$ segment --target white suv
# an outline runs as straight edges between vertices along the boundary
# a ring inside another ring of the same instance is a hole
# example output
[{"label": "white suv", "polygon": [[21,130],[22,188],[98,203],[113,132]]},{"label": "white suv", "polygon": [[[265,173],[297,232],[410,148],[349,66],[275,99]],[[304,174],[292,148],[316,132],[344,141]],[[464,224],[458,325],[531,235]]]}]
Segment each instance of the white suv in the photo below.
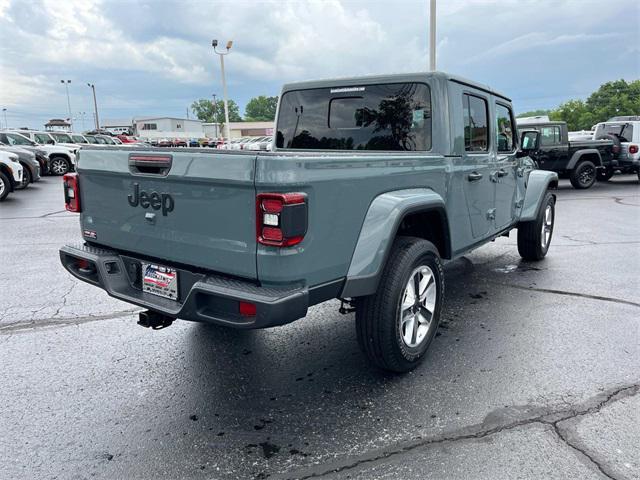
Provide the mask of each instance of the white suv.
[{"label": "white suv", "polygon": [[28,145],[37,146],[43,150],[48,154],[50,160],[49,165],[49,174],[58,175],[63,175],[68,172],[75,170],[77,148],[75,151],[70,147],[64,146],[60,144],[56,144],[55,140],[46,132],[39,132],[27,130],[8,130],[2,132],[12,139],[15,145],[22,145],[26,141]]},{"label": "white suv", "polygon": [[23,168],[19,161],[18,155],[17,154],[0,150],[0,201],[3,201],[14,189],[18,185],[22,182]]},{"label": "white suv", "polygon": [[623,120],[613,119],[609,121],[598,123],[595,127],[593,138],[596,139],[606,136],[615,138],[620,144],[620,151],[617,159],[618,165],[613,168],[624,173],[631,173],[636,172],[640,181],[640,120]]}]

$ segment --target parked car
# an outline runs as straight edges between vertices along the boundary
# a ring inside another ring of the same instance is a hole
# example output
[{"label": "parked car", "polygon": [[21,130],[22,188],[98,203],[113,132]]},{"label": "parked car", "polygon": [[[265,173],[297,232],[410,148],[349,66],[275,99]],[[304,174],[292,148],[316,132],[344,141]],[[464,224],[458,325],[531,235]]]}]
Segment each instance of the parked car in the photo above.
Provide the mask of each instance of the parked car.
[{"label": "parked car", "polygon": [[188,145],[190,147],[194,147],[196,148],[201,147],[200,141],[199,140],[195,138],[191,138],[190,140],[189,138]]},{"label": "parked car", "polygon": [[23,168],[19,161],[18,156],[14,153],[4,151],[0,149],[0,202],[5,200],[10,193],[14,191],[17,186],[22,182]]},{"label": "parked car", "polygon": [[133,143],[137,143],[139,141],[134,137],[122,134],[120,134],[115,137],[116,138],[123,144]]},{"label": "parked car", "polygon": [[172,147],[173,145],[173,141],[170,139],[166,138],[163,138],[159,139],[157,144],[159,148],[160,147]]},{"label": "parked car", "polygon": [[259,137],[253,141],[245,144],[244,148],[248,150],[260,150],[265,151],[270,150],[273,139],[271,136],[265,136],[263,137]]},{"label": "parked car", "polygon": [[603,171],[599,178],[601,180],[609,180],[613,175],[616,170],[622,173],[636,173],[640,182],[640,121],[639,117],[629,116],[629,120],[624,117],[615,117],[623,120],[608,121],[597,124],[593,135],[595,139],[611,139],[618,144],[620,151],[615,161]]},{"label": "parked car", "polygon": [[15,130],[11,131],[4,131],[8,136],[19,141],[17,136],[21,136],[26,138],[32,142],[39,148],[47,152],[49,156],[49,174],[56,175],[63,175],[68,172],[75,170],[76,158],[77,149],[73,149],[56,143],[55,139],[46,132],[41,132],[26,130]]},{"label": "parked car", "polygon": [[88,144],[90,143],[86,137],[84,135],[75,133],[71,133],[70,136],[72,141],[77,144],[79,145]]},{"label": "parked car", "polygon": [[87,140],[88,144],[100,144],[100,143],[96,138],[95,136],[86,134],[85,136],[84,134],[84,138]]},{"label": "parked car", "polygon": [[[548,252],[554,227],[556,173],[535,169],[527,151],[519,150],[511,100],[486,86],[438,72],[293,83],[282,88],[273,153],[203,150],[196,152],[178,149],[141,151],[122,149],[109,155],[109,163],[100,149],[84,149],[78,173],[65,176],[65,209],[81,213],[80,224],[85,246],[69,245],[60,248],[61,264],[75,277],[106,290],[109,295],[148,309],[138,316],[141,326],[163,328],[180,318],[238,328],[262,328],[285,324],[305,316],[309,306],[334,298],[343,299],[343,311],[354,310],[358,342],[373,365],[404,373],[419,364],[436,332],[443,307],[444,285],[443,259],[452,260],[517,228],[518,251],[525,260],[541,260]],[[540,132],[526,133],[527,144],[536,142]]]},{"label": "parked car", "polygon": [[174,140],[173,138],[173,146],[178,147],[187,147],[187,140],[179,138],[175,138]]},{"label": "parked car", "polygon": [[117,144],[112,136],[108,135],[95,135],[95,138],[102,144],[107,145],[112,145],[110,146],[117,145]]},{"label": "parked car", "polygon": [[520,132],[535,130],[540,133],[537,145],[531,147],[531,157],[540,169],[557,172],[561,176],[567,176],[575,189],[587,189],[594,185],[598,177],[610,167],[618,155],[613,139],[585,140],[568,140],[567,122],[553,121],[538,123],[528,123],[520,128]]},{"label": "parked car", "polygon": [[50,162],[49,154],[46,147],[38,145],[22,135],[4,131],[0,131],[0,143],[25,149],[34,153],[40,167],[40,174],[43,175],[49,174]]},{"label": "parked car", "polygon": [[62,132],[49,132],[50,136],[54,138],[57,144],[69,147],[76,150],[76,154],[81,145],[74,142],[70,134]]},{"label": "parked car", "polygon": [[29,187],[28,186],[29,184],[40,180],[40,165],[35,156],[35,153],[29,150],[15,146],[13,146],[0,142],[0,150],[6,151],[17,155],[20,163],[23,168],[23,173],[21,181],[14,187],[19,190]]}]

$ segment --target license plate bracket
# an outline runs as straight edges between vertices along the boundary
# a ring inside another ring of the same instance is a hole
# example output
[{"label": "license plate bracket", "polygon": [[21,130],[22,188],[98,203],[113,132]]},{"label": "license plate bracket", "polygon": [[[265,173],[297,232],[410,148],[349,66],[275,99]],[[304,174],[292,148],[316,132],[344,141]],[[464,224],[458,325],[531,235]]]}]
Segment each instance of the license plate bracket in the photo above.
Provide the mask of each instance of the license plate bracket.
[{"label": "license plate bracket", "polygon": [[141,263],[142,277],[142,286],[143,292],[148,293],[173,300],[178,300],[178,273],[176,269],[157,264]]}]

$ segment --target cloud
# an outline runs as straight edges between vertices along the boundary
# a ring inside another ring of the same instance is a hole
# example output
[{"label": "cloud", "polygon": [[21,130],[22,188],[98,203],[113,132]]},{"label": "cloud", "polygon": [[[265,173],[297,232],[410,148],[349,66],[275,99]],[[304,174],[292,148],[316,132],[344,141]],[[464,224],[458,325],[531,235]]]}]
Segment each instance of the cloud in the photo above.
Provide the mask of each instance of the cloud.
[{"label": "cloud", "polygon": [[[183,115],[193,99],[221,95],[219,60],[209,44],[213,38],[234,40],[234,48],[225,63],[230,96],[243,105],[252,95],[277,94],[282,83],[307,79],[426,70],[428,62],[428,1],[407,0],[393,4],[385,0],[326,0],[198,1],[142,0],[127,2],[108,0],[0,0],[0,103],[36,123],[44,116],[61,116],[66,110],[66,97],[58,81],[62,78],[73,80],[70,91],[73,110],[92,111],[92,101],[85,82],[96,83],[103,117],[154,115]],[[640,77],[637,59],[640,26],[628,20],[640,15],[640,6],[636,0],[617,0],[603,8],[598,0],[451,0],[438,3],[438,68],[468,77],[502,90],[518,101],[516,108],[552,107],[564,99],[586,95],[605,80]]]}]

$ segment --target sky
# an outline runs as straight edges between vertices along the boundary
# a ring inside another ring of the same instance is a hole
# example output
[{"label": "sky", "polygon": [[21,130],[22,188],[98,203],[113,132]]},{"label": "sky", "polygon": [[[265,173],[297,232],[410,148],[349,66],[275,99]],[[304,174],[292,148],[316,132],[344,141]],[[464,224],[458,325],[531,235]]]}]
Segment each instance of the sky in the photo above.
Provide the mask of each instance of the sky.
[{"label": "sky", "polygon": [[[424,71],[428,68],[429,0],[262,0],[258,1],[72,0],[0,0],[0,108],[6,108],[8,126],[40,128],[50,118],[69,118],[65,86],[59,80],[71,80],[69,87],[71,107],[76,125],[92,127],[93,103],[88,81],[96,86],[100,119],[116,119],[147,116],[186,116],[189,105],[196,99],[222,95],[219,58],[214,55],[210,40],[217,38],[223,46],[230,38],[235,43],[225,61],[229,97],[242,107],[255,95],[277,95],[283,83],[302,80],[360,75]],[[512,98],[516,112],[555,107],[569,99],[585,98],[607,80],[640,78],[640,0],[437,0],[437,69],[487,84]]]}]

